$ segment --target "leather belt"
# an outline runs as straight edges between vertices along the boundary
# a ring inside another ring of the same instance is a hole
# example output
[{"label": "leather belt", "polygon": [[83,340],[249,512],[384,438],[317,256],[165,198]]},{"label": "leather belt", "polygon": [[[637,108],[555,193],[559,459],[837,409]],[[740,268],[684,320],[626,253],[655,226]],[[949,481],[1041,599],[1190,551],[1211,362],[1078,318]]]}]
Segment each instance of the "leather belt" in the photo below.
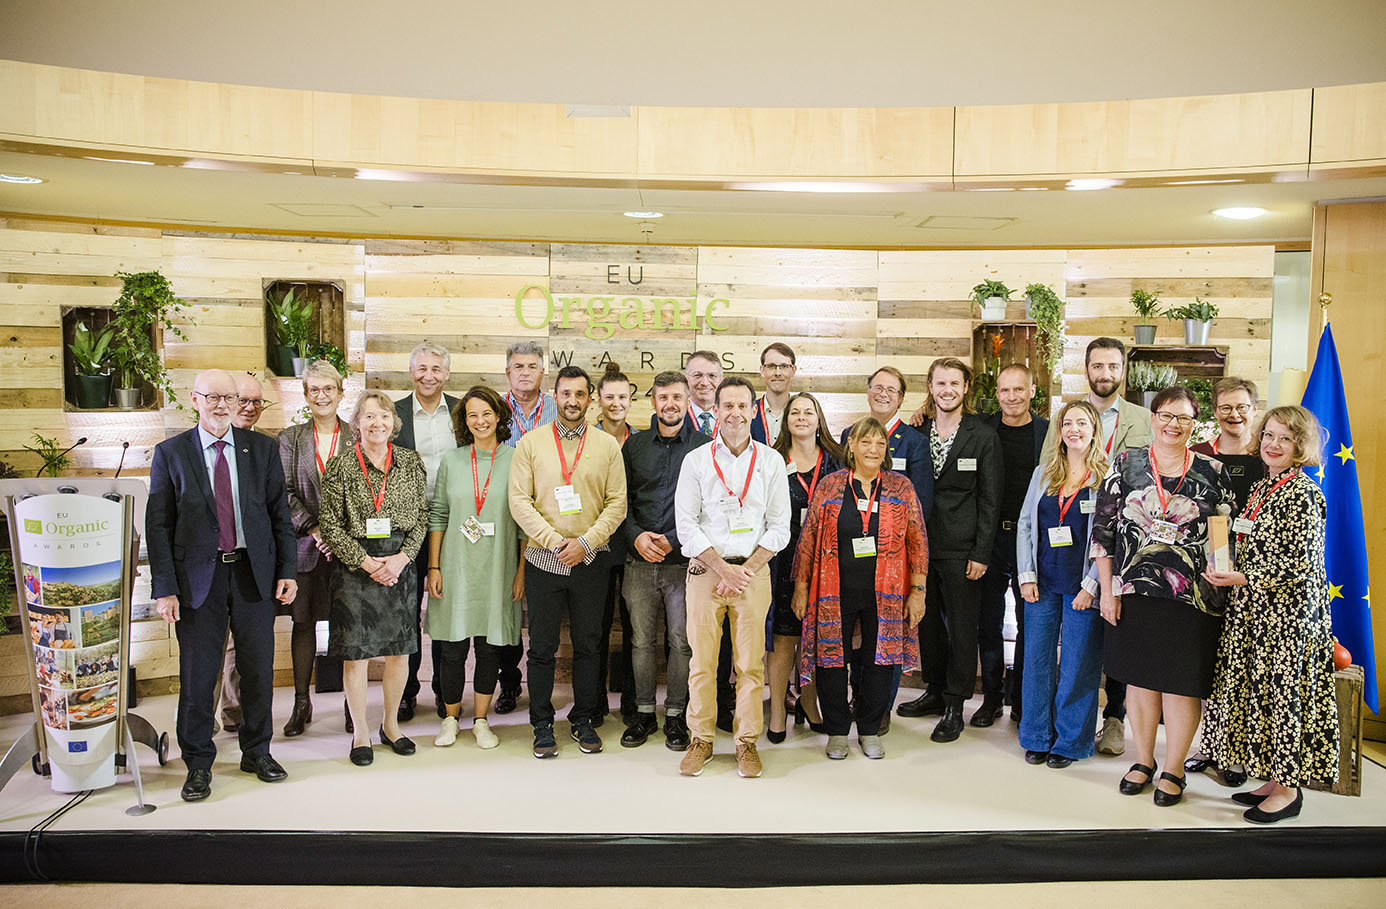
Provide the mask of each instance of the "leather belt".
[{"label": "leather belt", "polygon": [[218,560],[223,563],[233,563],[239,561],[247,555],[246,549],[238,549],[230,552],[218,551]]},{"label": "leather belt", "polygon": [[722,559],[726,564],[733,565],[742,565],[747,561],[747,557],[732,557]]}]

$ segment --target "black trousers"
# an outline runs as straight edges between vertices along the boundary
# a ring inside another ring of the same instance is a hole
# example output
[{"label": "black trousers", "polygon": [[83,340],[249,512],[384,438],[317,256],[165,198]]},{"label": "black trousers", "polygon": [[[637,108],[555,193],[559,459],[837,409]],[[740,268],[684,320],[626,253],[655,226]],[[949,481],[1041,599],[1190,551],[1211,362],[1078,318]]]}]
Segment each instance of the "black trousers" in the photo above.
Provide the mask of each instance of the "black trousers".
[{"label": "black trousers", "polygon": [[217,754],[213,738],[214,691],[221,674],[228,626],[236,641],[236,665],[241,681],[242,719],[238,736],[242,756],[267,755],[272,734],[272,710],[275,602],[260,596],[249,561],[244,557],[238,562],[216,564],[212,584],[206,599],[194,609],[191,603],[180,602],[180,620],[174,625],[180,651],[180,692],[177,713],[176,735],[186,768],[210,770]]},{"label": "black trousers", "polygon": [[562,615],[567,611],[572,648],[572,669],[574,704],[568,715],[572,723],[594,720],[600,711],[601,691],[598,675],[599,654],[605,582],[604,569],[595,566],[577,565],[567,577],[526,565],[526,586],[529,614],[528,674],[530,694],[530,717],[532,725],[551,724],[555,716],[552,700],[556,654],[559,644]]},{"label": "black trousers", "polygon": [[1126,713],[1125,704],[1127,686],[1124,682],[1108,677],[1105,681],[1106,704],[1102,714],[1104,719],[1114,717],[1124,721]]},{"label": "black trousers", "polygon": [[946,707],[959,708],[975,691],[979,621],[981,604],[981,582],[966,579],[966,559],[940,559],[930,562],[926,592],[926,615],[920,626],[920,641],[922,672],[929,689],[942,690]]},{"label": "black trousers", "polygon": [[494,695],[499,673],[499,647],[489,644],[484,635],[455,641],[444,641],[434,642],[440,647],[441,659],[437,670],[444,704],[453,704],[461,701],[465,687],[465,668],[472,641],[476,642],[476,663],[473,675],[474,694],[485,695]]},{"label": "black trousers", "polygon": [[[981,600],[978,636],[982,690],[985,697],[999,702],[1004,699],[1010,687],[1014,703],[1020,703],[1020,680],[1023,670],[1023,633],[1022,602],[1016,577],[1015,556],[1015,531],[1002,529],[997,532],[996,545],[986,573],[981,580]],[[1008,686],[1005,672],[1004,633],[1005,591],[1010,588],[1016,605],[1018,627],[1013,674]]]},{"label": "black trousers", "polygon": [[[602,621],[598,676],[603,698],[602,708],[607,708],[606,699],[611,687],[610,648],[610,637],[613,626],[618,617],[622,633],[622,643],[617,662],[615,674],[621,696],[622,713],[634,713],[636,708],[633,675],[632,652],[632,629],[629,611],[622,591],[624,567],[622,562],[610,568]],[[615,562],[615,556],[611,553],[603,553],[601,559]],[[610,709],[601,709],[604,715]]]},{"label": "black trousers", "polygon": [[[877,665],[875,659],[878,622],[874,592],[853,596],[844,592],[840,602],[844,666],[830,668],[819,666],[815,673],[820,707],[827,735],[848,735],[853,721],[848,695],[849,666],[854,668],[856,692],[856,722],[859,735],[876,735],[890,699],[896,666],[892,665]],[[855,629],[859,624],[861,633],[861,645],[854,650],[852,645]]]},{"label": "black trousers", "polygon": [[717,702],[719,714],[734,715],[736,698],[733,677],[733,660],[732,635],[729,618],[724,617],[719,654],[716,679],[717,687]]},{"label": "black trousers", "polygon": [[[414,562],[420,599],[416,607],[416,646],[408,660],[409,671],[402,697],[406,699],[416,698],[422,688],[418,677],[422,662],[422,633],[421,629],[422,613],[422,597],[427,588],[428,546],[426,540]],[[440,665],[442,660],[440,642],[434,640],[431,644],[431,655],[433,671],[431,687],[435,697],[441,698]]]}]

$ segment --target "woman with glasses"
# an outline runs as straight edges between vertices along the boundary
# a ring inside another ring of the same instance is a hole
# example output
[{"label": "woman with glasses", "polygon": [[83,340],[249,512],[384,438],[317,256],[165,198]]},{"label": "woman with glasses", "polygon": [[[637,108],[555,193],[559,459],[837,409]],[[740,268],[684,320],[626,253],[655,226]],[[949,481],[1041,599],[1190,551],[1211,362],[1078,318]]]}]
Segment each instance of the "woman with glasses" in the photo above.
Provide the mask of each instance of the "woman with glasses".
[{"label": "woman with glasses", "polygon": [[1303,800],[1301,784],[1308,779],[1331,782],[1337,778],[1340,741],[1333,675],[1333,640],[1324,556],[1326,503],[1320,488],[1301,468],[1321,464],[1321,430],[1312,413],[1298,405],[1270,409],[1262,419],[1256,447],[1268,475],[1254,486],[1234,529],[1236,544],[1235,571],[1203,573],[1212,584],[1231,589],[1203,740],[1211,758],[1223,766],[1242,765],[1267,783],[1252,791],[1233,794],[1232,800],[1249,808],[1242,814],[1247,821],[1268,824],[1299,815]]},{"label": "woman with glasses", "polygon": [[[1139,795],[1155,782],[1154,802],[1163,807],[1179,803],[1186,783],[1183,764],[1200,721],[1201,700],[1210,694],[1222,612],[1221,596],[1202,574],[1207,565],[1207,520],[1210,515],[1230,515],[1233,500],[1221,463],[1186,448],[1199,406],[1193,393],[1181,385],[1162,390],[1152,402],[1154,441],[1149,449],[1128,449],[1117,455],[1100,489],[1093,521],[1091,554],[1098,566],[1102,617],[1109,623],[1104,642],[1104,668],[1108,676],[1128,684],[1127,709],[1138,757],[1118,786],[1122,795]],[[1166,771],[1156,781],[1155,740],[1162,716],[1165,726],[1165,767],[1180,769],[1180,776]]]},{"label": "woman with glasses", "polygon": [[292,615],[291,649],[295,694],[293,710],[283,730],[285,737],[300,736],[313,716],[309,691],[316,647],[316,622],[329,620],[335,566],[319,525],[321,479],[327,464],[339,451],[349,450],[355,441],[351,427],[336,414],[342,396],[343,377],[328,361],[318,360],[306,365],[301,379],[311,419],[284,429],[278,439],[292,520],[297,540],[298,594],[280,613]]}]

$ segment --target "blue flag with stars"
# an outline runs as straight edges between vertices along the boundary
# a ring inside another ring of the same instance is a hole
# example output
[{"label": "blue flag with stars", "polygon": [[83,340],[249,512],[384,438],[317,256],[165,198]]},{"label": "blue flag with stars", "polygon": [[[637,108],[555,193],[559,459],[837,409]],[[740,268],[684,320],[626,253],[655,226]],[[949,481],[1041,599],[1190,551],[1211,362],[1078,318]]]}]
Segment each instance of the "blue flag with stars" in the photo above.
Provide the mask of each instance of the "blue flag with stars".
[{"label": "blue flag with stars", "polygon": [[1355,457],[1339,361],[1330,327],[1325,327],[1320,339],[1315,364],[1304,393],[1303,406],[1313,412],[1327,433],[1322,467],[1307,469],[1308,474],[1319,482],[1327,503],[1326,539],[1326,566],[1334,634],[1364,671],[1364,699],[1373,712],[1379,711],[1370,608],[1365,534]]}]

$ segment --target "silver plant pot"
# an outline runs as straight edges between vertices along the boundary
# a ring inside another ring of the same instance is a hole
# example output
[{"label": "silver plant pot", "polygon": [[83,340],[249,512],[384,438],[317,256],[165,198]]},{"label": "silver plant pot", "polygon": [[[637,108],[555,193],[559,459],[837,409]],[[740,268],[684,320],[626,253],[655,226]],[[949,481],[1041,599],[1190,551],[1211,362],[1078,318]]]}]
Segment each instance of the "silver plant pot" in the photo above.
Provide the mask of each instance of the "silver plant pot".
[{"label": "silver plant pot", "polygon": [[1155,397],[1159,394],[1159,390],[1141,390],[1142,405],[1148,410],[1151,408]]},{"label": "silver plant pot", "polygon": [[292,357],[292,368],[295,377],[302,377],[307,364],[309,363],[308,358]]},{"label": "silver plant pot", "polygon": [[142,389],[138,388],[116,388],[114,392],[117,408],[125,410],[133,410],[139,407],[142,394]]},{"label": "silver plant pot", "polygon": [[1189,345],[1207,345],[1209,333],[1211,326],[1211,321],[1203,321],[1191,319],[1184,319],[1185,343]]},{"label": "silver plant pot", "polygon": [[1149,346],[1155,343],[1156,330],[1157,326],[1150,324],[1138,324],[1133,327],[1135,343],[1141,346]]}]

